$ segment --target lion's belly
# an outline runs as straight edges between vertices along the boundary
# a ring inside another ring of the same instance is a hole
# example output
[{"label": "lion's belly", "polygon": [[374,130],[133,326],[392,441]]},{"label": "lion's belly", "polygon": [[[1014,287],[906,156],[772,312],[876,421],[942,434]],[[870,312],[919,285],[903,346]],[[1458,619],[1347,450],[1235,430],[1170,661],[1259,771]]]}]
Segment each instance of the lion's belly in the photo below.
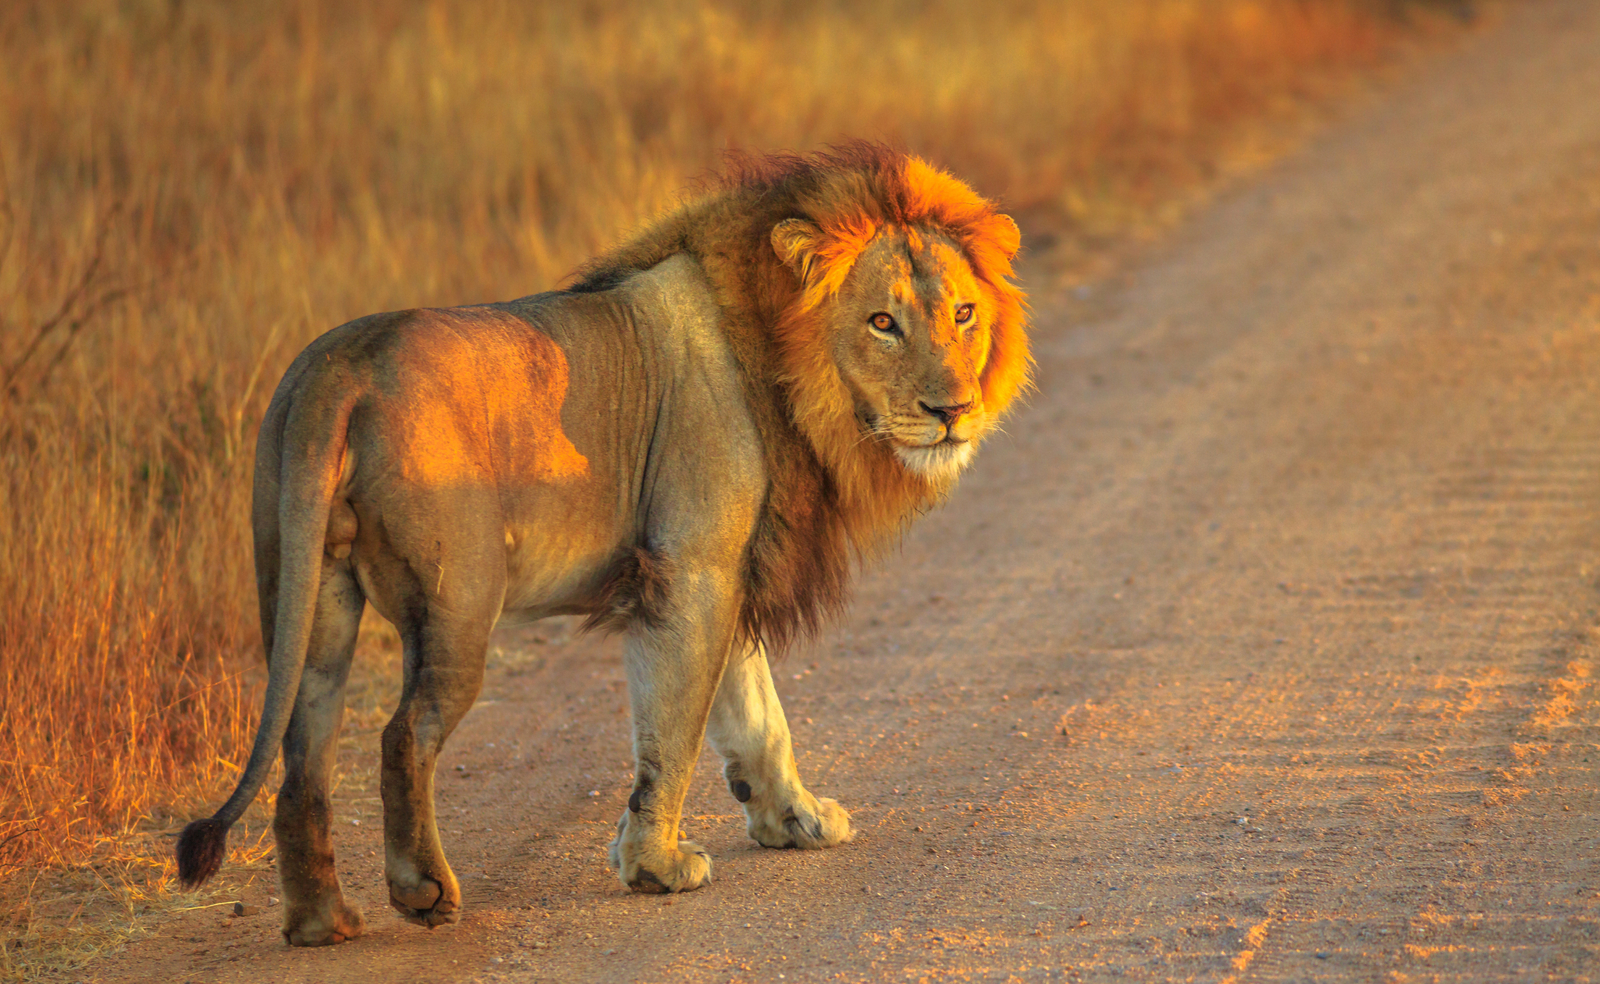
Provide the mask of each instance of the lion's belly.
[{"label": "lion's belly", "polygon": [[507,584],[501,619],[515,622],[528,621],[559,614],[588,612],[625,540],[631,537],[632,526],[599,496],[585,497],[579,502],[565,496],[530,494],[511,509],[505,531]]}]

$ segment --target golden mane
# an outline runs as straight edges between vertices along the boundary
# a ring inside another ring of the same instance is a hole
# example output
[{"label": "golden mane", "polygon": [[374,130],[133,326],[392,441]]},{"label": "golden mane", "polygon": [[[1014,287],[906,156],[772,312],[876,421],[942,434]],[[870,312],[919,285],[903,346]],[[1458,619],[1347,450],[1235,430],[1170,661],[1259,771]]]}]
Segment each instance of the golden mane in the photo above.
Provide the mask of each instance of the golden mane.
[{"label": "golden mane", "polygon": [[[570,291],[602,290],[681,251],[695,256],[716,289],[762,437],[771,487],[748,554],[741,632],[777,652],[797,635],[812,633],[845,603],[853,559],[872,554],[945,494],[946,488],[903,467],[883,443],[862,440],[853,405],[827,344],[826,301],[838,292],[863,249],[884,229],[937,230],[959,245],[994,310],[989,354],[979,375],[985,407],[999,417],[1028,383],[1030,369],[1024,294],[1010,279],[1019,241],[1014,222],[961,181],[917,158],[875,143],[854,142],[812,155],[734,156],[713,189],[656,221],[635,238],[580,269]],[[772,227],[789,218],[806,219],[822,232],[813,271],[804,286],[775,252],[770,239]]]}]

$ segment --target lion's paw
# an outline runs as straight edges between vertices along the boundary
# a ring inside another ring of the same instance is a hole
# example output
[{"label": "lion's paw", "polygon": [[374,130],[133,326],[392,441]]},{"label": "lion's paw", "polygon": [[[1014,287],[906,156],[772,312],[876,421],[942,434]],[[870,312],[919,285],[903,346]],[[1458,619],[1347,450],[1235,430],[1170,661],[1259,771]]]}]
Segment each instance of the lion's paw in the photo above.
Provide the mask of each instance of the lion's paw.
[{"label": "lion's paw", "polygon": [[630,840],[628,836],[629,815],[625,814],[618,824],[618,834],[609,847],[608,860],[624,885],[636,891],[648,893],[689,892],[708,885],[712,879],[710,852],[696,842],[678,839],[675,846],[664,847],[655,842]]},{"label": "lion's paw", "polygon": [[[618,850],[613,852],[619,862],[616,866],[620,880],[633,890],[646,893],[664,893],[693,891],[710,884],[712,867],[709,851],[693,841],[681,840],[674,849],[652,852]],[[625,857],[625,853],[634,853],[635,857]]]},{"label": "lion's paw", "polygon": [[764,846],[779,848],[821,849],[849,841],[853,835],[848,812],[833,799],[815,799],[808,793],[802,792],[801,796],[789,804],[764,809],[747,804],[747,831],[751,837]]},{"label": "lion's paw", "polygon": [[335,895],[323,905],[312,908],[290,905],[285,908],[283,935],[291,946],[320,946],[337,944],[359,937],[365,929],[361,910]]},{"label": "lion's paw", "polygon": [[454,878],[447,873],[445,883],[412,871],[408,876],[392,872],[388,878],[391,904],[407,921],[430,928],[459,921],[460,916],[460,892]]}]

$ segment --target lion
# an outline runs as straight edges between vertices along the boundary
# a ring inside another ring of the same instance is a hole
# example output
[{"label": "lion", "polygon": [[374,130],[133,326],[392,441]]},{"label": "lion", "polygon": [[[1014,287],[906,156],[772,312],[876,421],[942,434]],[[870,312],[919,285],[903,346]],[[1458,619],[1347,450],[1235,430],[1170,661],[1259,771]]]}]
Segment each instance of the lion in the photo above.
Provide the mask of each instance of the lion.
[{"label": "lion", "polygon": [[840,611],[857,558],[871,555],[944,496],[1030,376],[1024,296],[1011,271],[1021,241],[1016,222],[962,182],[921,159],[874,144],[854,143],[819,154],[740,158],[711,188],[580,270],[567,288],[504,303],[369,315],[316,338],[287,369],[261,425],[251,508],[261,620],[270,669],[259,731],[236,791],[213,816],[187,825],[176,848],[180,880],[195,887],[219,870],[228,830],[257,794],[281,746],[285,772],[274,818],[286,940],[295,945],[337,944],[362,933],[363,916],[343,895],[334,862],[328,789],[357,629],[367,603],[396,626],[403,644],[403,692],[382,737],[385,868],[391,903],[408,920],[430,927],[459,919],[462,894],[442,848],[432,800],[436,756],[480,692],[490,631],[498,622],[570,614],[624,634],[636,777],[608,856],[622,883],[641,892],[687,892],[712,881],[709,852],[678,834],[683,799],[704,739],[718,752],[753,840],[768,847],[825,848],[851,839],[848,811],[802,785],[768,658]]}]

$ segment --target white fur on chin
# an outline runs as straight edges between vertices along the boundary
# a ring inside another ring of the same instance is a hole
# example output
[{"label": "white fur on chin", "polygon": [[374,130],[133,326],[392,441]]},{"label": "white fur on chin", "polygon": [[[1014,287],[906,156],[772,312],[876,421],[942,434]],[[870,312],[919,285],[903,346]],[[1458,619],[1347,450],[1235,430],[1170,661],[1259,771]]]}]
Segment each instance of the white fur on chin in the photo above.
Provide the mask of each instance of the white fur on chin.
[{"label": "white fur on chin", "polygon": [[893,448],[897,458],[906,468],[935,482],[952,482],[970,461],[975,447],[975,442],[968,441],[958,444],[943,442],[931,446],[915,447],[896,443]]}]

